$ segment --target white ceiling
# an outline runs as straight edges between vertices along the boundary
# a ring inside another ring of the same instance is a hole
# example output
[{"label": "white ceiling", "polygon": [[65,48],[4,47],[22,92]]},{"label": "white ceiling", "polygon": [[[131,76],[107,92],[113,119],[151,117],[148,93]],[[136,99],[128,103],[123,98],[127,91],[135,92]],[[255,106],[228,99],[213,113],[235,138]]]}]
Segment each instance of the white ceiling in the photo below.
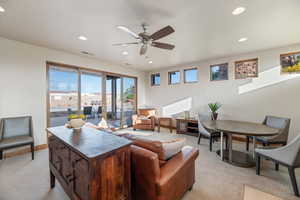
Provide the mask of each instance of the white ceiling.
[{"label": "white ceiling", "polygon": [[[0,5],[6,9],[6,13],[0,13],[0,36],[25,42],[74,53],[80,53],[80,51],[87,51],[92,53],[99,59],[117,64],[130,63],[132,67],[145,71],[149,71],[154,69],[196,62],[213,58],[223,57],[253,51],[300,43],[300,0],[163,0],[158,1],[152,0],[90,0],[86,1],[82,0],[0,0]],[[116,28],[117,25],[125,25],[138,33],[142,31],[140,25],[143,21],[149,25],[148,32],[152,33],[169,24],[175,29],[175,33],[159,41],[177,45],[173,51],[162,50],[157,48],[150,48],[146,55],[150,58],[139,55],[139,46],[119,47],[111,45],[115,43],[135,41],[130,36]],[[246,7],[246,12],[238,16],[234,16],[230,13],[238,6]],[[87,36],[88,41],[81,41],[76,38],[81,35]],[[236,41],[243,37],[249,38],[248,42],[240,43]],[[128,56],[121,55],[124,50],[129,52]],[[153,64],[147,63],[151,59]]]}]

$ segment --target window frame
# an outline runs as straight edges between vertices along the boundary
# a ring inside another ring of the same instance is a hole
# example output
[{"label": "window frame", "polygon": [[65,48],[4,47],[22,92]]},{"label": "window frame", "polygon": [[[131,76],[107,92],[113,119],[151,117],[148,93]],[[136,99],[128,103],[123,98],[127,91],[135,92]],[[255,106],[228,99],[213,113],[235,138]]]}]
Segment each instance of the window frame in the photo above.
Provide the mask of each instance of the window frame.
[{"label": "window frame", "polygon": [[[151,74],[150,78],[151,86],[160,86],[161,82],[161,78],[160,73],[155,73]],[[152,79],[157,75],[159,75],[160,81],[160,83],[158,84],[153,83],[156,81],[152,81],[156,79]]]},{"label": "window frame", "polygon": [[[184,82],[185,84],[188,83],[198,83],[199,79],[199,71],[197,67],[192,67],[194,68],[190,68],[184,69],[183,74],[184,78]],[[197,70],[196,74],[197,80],[195,81],[187,81],[186,78],[186,73],[185,75],[186,71],[190,71],[191,70]]]},{"label": "window frame", "polygon": [[[176,85],[181,83],[181,75],[180,70],[176,70],[174,71],[169,71],[168,74],[168,84],[171,85]],[[179,72],[179,82],[177,83],[171,83],[171,73],[175,73],[173,72]]]}]

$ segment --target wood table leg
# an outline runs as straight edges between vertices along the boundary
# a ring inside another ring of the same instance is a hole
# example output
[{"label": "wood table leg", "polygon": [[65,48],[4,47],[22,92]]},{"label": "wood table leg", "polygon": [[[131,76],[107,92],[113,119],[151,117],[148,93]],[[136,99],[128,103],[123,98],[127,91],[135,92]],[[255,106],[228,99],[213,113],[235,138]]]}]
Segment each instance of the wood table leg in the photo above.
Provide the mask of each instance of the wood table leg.
[{"label": "wood table leg", "polygon": [[53,188],[55,187],[55,178],[54,174],[50,171],[50,187]]},{"label": "wood table leg", "polygon": [[221,144],[220,153],[221,160],[223,160],[223,132],[221,132],[221,142],[220,140]]},{"label": "wood table leg", "polygon": [[158,119],[158,132],[160,132],[160,119]]},{"label": "wood table leg", "polygon": [[253,157],[255,160],[255,154],[256,142],[256,138],[257,137],[253,136]]},{"label": "wood table leg", "polygon": [[228,149],[229,157],[229,162],[232,163],[232,134],[227,134]]}]

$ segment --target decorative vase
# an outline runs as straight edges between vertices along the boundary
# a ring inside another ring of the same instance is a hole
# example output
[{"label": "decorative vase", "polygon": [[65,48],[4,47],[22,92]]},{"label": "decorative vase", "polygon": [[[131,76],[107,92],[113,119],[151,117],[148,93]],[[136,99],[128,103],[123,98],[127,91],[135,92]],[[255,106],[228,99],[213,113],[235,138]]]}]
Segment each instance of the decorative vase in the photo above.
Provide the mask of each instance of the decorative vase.
[{"label": "decorative vase", "polygon": [[212,113],[211,116],[211,120],[217,120],[218,116],[218,113]]}]

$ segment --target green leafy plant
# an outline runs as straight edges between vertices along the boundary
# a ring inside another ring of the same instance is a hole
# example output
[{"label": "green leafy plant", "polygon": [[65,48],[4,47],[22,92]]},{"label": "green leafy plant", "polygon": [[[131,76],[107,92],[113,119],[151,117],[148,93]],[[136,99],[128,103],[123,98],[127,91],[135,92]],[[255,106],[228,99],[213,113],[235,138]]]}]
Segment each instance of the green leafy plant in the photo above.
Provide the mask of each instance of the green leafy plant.
[{"label": "green leafy plant", "polygon": [[217,103],[209,103],[208,105],[212,113],[217,113],[218,109],[220,109],[222,105],[221,104],[216,102]]}]

